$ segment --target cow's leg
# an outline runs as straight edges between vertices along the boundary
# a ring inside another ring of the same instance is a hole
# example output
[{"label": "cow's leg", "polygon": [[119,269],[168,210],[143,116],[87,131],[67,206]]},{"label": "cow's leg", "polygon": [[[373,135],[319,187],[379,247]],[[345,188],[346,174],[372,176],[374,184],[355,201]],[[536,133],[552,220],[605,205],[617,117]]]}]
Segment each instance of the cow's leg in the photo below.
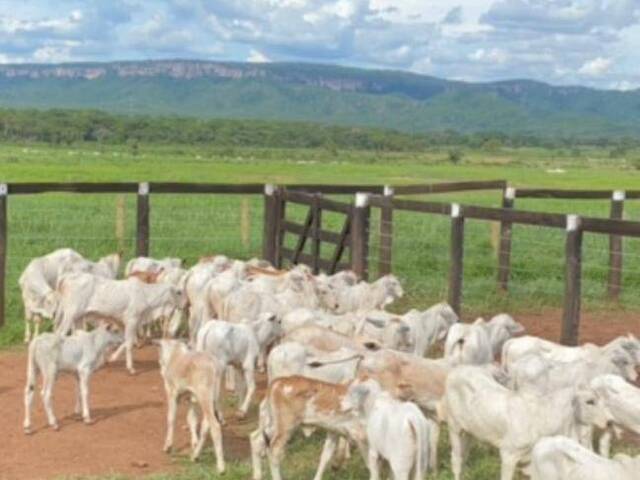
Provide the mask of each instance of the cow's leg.
[{"label": "cow's leg", "polygon": [[128,320],[130,321],[125,321],[125,327],[124,342],[126,354],[126,367],[130,374],[134,375],[136,372],[133,366],[133,347],[135,342],[137,338],[137,329],[134,321]]},{"label": "cow's leg", "polygon": [[84,423],[88,425],[93,423],[90,413],[89,400],[89,381],[91,372],[88,368],[80,371],[78,377],[80,394],[81,396],[82,416]]},{"label": "cow's leg", "polygon": [[222,434],[221,428],[214,411],[214,403],[211,390],[204,390],[199,397],[199,402],[201,406],[203,415],[203,426],[198,447],[201,447],[194,454],[198,455],[206,438],[207,431],[209,430],[213,444],[216,460],[216,467],[219,474],[224,473],[225,469]]},{"label": "cow's leg", "polygon": [[437,420],[431,423],[430,441],[429,462],[430,468],[434,475],[437,475],[438,469],[438,447],[440,434],[441,430],[440,425]]},{"label": "cow's leg", "polygon": [[233,392],[236,390],[235,379],[235,374],[233,370],[233,368],[228,366],[225,370],[226,382],[225,387],[227,391],[229,391]]},{"label": "cow's leg", "polygon": [[500,480],[512,480],[515,474],[516,469],[518,462],[518,457],[512,452],[505,450],[500,450],[501,464],[501,473]]},{"label": "cow's leg", "polygon": [[167,409],[167,430],[165,442],[164,447],[164,451],[168,453],[171,451],[173,444],[174,432],[176,417],[178,402],[178,396],[173,392],[168,392],[168,396],[167,401],[168,404]]},{"label": "cow's leg", "polygon": [[76,386],[76,399],[74,411],[75,415],[80,416],[82,415],[82,397],[80,385],[80,377],[79,372],[76,378],[77,383]]},{"label": "cow's leg", "polygon": [[35,385],[34,379],[26,385],[24,395],[24,399],[25,417],[23,425],[24,430],[27,434],[31,433],[31,414],[32,410],[34,393]]},{"label": "cow's leg", "polygon": [[112,354],[109,359],[109,362],[114,362],[118,360],[124,351],[126,347],[126,345],[124,341],[123,342]]},{"label": "cow's leg", "polygon": [[328,433],[325,441],[318,466],[316,473],[313,480],[322,480],[322,478],[327,466],[332,459],[336,451],[338,443],[338,438],[336,434],[332,433]]},{"label": "cow's leg", "polygon": [[602,434],[599,440],[598,444],[598,448],[600,455],[606,458],[610,457],[612,434],[611,430],[608,427]]},{"label": "cow's leg", "polygon": [[249,365],[245,365],[244,372],[244,380],[245,388],[246,392],[244,400],[242,404],[238,413],[240,418],[244,418],[246,416],[256,389],[255,376],[253,364]]},{"label": "cow's leg", "polygon": [[194,399],[191,399],[189,407],[187,414],[187,423],[189,427],[190,435],[190,443],[192,451],[195,450],[197,444],[199,439],[198,432],[198,415],[196,409],[197,408],[194,402]]},{"label": "cow's leg", "polygon": [[[224,393],[223,385],[224,379],[224,374],[218,374],[214,380],[215,389],[214,392],[214,406],[216,410],[218,420],[222,425],[226,425],[223,414],[222,407],[222,397]],[[221,364],[220,372],[225,372],[226,368],[225,364]]]},{"label": "cow's leg", "polygon": [[379,480],[380,476],[379,454],[374,448],[370,447],[368,454],[367,464],[370,475],[370,480]]},{"label": "cow's leg", "polygon": [[53,388],[56,378],[56,373],[53,368],[49,368],[45,376],[43,372],[43,385],[42,394],[43,402],[49,425],[55,430],[60,429],[52,407],[52,396]]},{"label": "cow's leg", "polygon": [[43,320],[41,316],[40,315],[36,315],[33,317],[34,327],[34,338],[38,336],[39,334],[40,326]]},{"label": "cow's leg", "polygon": [[29,343],[31,339],[31,316],[29,312],[25,310],[25,326],[24,343]]},{"label": "cow's leg", "polygon": [[454,422],[450,422],[449,427],[449,432],[451,448],[451,464],[455,480],[460,480],[461,478],[462,465],[465,457],[465,442],[464,433]]},{"label": "cow's leg", "polygon": [[262,480],[262,459],[265,454],[266,446],[262,428],[260,426],[250,434],[251,455],[252,463],[252,480]]},{"label": "cow's leg", "polygon": [[285,454],[287,444],[292,434],[292,429],[288,428],[283,431],[277,431],[271,440],[271,445],[268,452],[272,480],[282,480],[280,466]]}]

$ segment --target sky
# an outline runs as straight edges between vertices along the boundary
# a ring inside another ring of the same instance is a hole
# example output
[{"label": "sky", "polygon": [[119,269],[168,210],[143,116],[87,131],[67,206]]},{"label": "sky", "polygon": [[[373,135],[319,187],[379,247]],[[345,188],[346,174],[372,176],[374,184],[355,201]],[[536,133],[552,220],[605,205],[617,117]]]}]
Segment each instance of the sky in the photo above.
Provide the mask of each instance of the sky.
[{"label": "sky", "polygon": [[480,81],[526,78],[557,84],[585,85],[600,88],[625,90],[640,87],[640,0],[82,0],[0,0],[0,63],[45,63],[180,58],[261,62],[280,61],[299,61],[402,70],[459,80]]}]

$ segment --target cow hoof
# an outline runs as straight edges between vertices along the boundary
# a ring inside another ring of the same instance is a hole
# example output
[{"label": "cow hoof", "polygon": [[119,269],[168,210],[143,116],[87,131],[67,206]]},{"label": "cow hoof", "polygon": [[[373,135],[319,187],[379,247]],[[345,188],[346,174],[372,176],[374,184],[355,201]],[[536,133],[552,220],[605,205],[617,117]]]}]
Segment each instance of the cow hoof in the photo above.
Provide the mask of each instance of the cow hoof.
[{"label": "cow hoof", "polygon": [[30,427],[24,427],[24,433],[27,435],[31,435],[32,433],[32,431]]},{"label": "cow hoof", "polygon": [[128,372],[129,370],[129,374],[133,376],[136,375],[137,371],[134,369],[129,369]]},{"label": "cow hoof", "polygon": [[172,450],[172,446],[168,445],[165,445],[163,449],[164,452],[168,454],[170,454]]},{"label": "cow hoof", "polygon": [[51,424],[51,428],[55,431],[59,431],[60,429],[59,425],[57,423],[52,425]]},{"label": "cow hoof", "polygon": [[246,418],[246,412],[241,411],[237,411],[235,415],[238,420],[242,420]]},{"label": "cow hoof", "polygon": [[95,420],[91,418],[87,418],[89,419],[83,419],[84,424],[88,426],[91,425],[93,425],[95,422]]}]

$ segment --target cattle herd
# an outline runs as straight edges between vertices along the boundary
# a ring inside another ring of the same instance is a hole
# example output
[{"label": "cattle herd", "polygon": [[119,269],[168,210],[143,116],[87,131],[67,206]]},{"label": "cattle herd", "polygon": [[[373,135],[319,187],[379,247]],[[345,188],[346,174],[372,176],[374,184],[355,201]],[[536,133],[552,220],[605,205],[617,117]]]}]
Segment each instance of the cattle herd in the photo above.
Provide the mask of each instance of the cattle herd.
[{"label": "cattle herd", "polygon": [[[167,398],[166,452],[172,448],[178,402],[181,397],[189,398],[187,422],[191,437],[192,459],[197,459],[209,437],[213,440],[217,471],[224,472],[222,391],[231,390],[238,396],[237,416],[245,418],[255,400],[257,371],[266,371],[269,386],[259,404],[258,427],[250,436],[253,479],[262,479],[262,461],[267,456],[272,479],[281,479],[280,466],[288,442],[299,426],[307,435],[316,428],[327,433],[315,479],[319,480],[332,460],[338,463],[351,455],[354,446],[362,456],[373,480],[380,478],[380,467],[384,459],[394,479],[421,479],[438,467],[437,448],[441,426],[447,425],[451,449],[451,465],[455,479],[460,480],[469,436],[499,449],[502,480],[512,479],[517,469],[536,480],[631,480],[640,478],[640,456],[610,455],[611,439],[626,430],[640,434],[640,389],[634,386],[640,364],[640,341],[629,333],[601,347],[591,344],[568,348],[524,333],[524,328],[506,313],[464,324],[447,303],[398,315],[385,309],[404,294],[400,282],[391,274],[370,283],[358,280],[352,272],[314,275],[303,264],[282,271],[261,260],[239,261],[220,255],[205,257],[187,271],[179,259],[136,258],[126,263],[123,279],[116,279],[121,259],[117,254],[92,262],[71,249],[60,249],[31,261],[19,279],[25,311],[25,342],[29,342],[24,429],[30,434],[33,393],[38,373],[42,376],[42,398],[50,427],[58,429],[51,395],[57,372],[70,371],[79,377],[76,410],[87,424],[92,422],[89,405],[89,379],[112,349],[111,362],[126,352],[126,369],[135,374],[133,354],[136,343],[151,336],[159,348],[159,363]],[[44,319],[53,323],[53,333],[38,333]],[[441,359],[427,356],[444,349]]]}]

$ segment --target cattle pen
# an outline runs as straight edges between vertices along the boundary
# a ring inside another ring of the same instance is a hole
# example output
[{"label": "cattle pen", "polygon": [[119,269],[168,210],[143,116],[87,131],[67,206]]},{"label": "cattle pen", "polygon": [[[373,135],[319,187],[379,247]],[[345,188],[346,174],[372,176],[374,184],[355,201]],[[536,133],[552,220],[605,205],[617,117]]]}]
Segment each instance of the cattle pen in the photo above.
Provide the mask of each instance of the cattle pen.
[{"label": "cattle pen", "polygon": [[[203,255],[221,253],[242,258],[261,256],[280,268],[299,263],[308,264],[315,272],[353,269],[361,278],[370,280],[394,272],[409,286],[408,293],[418,303],[447,299],[458,312],[481,310],[487,303],[505,305],[556,305],[562,308],[562,343],[577,344],[582,303],[636,309],[640,277],[633,260],[640,256],[640,222],[623,219],[625,211],[635,218],[635,211],[623,207],[640,198],[640,191],[590,191],[514,188],[502,180],[403,185],[291,185],[184,183],[13,183],[0,185],[0,325],[20,325],[20,302],[16,279],[30,258],[55,248],[70,246],[92,256],[118,250],[126,255],[172,255],[194,260]],[[530,198],[563,201],[551,211],[523,209]],[[573,200],[610,201],[608,213],[595,208],[584,212]]]}]

